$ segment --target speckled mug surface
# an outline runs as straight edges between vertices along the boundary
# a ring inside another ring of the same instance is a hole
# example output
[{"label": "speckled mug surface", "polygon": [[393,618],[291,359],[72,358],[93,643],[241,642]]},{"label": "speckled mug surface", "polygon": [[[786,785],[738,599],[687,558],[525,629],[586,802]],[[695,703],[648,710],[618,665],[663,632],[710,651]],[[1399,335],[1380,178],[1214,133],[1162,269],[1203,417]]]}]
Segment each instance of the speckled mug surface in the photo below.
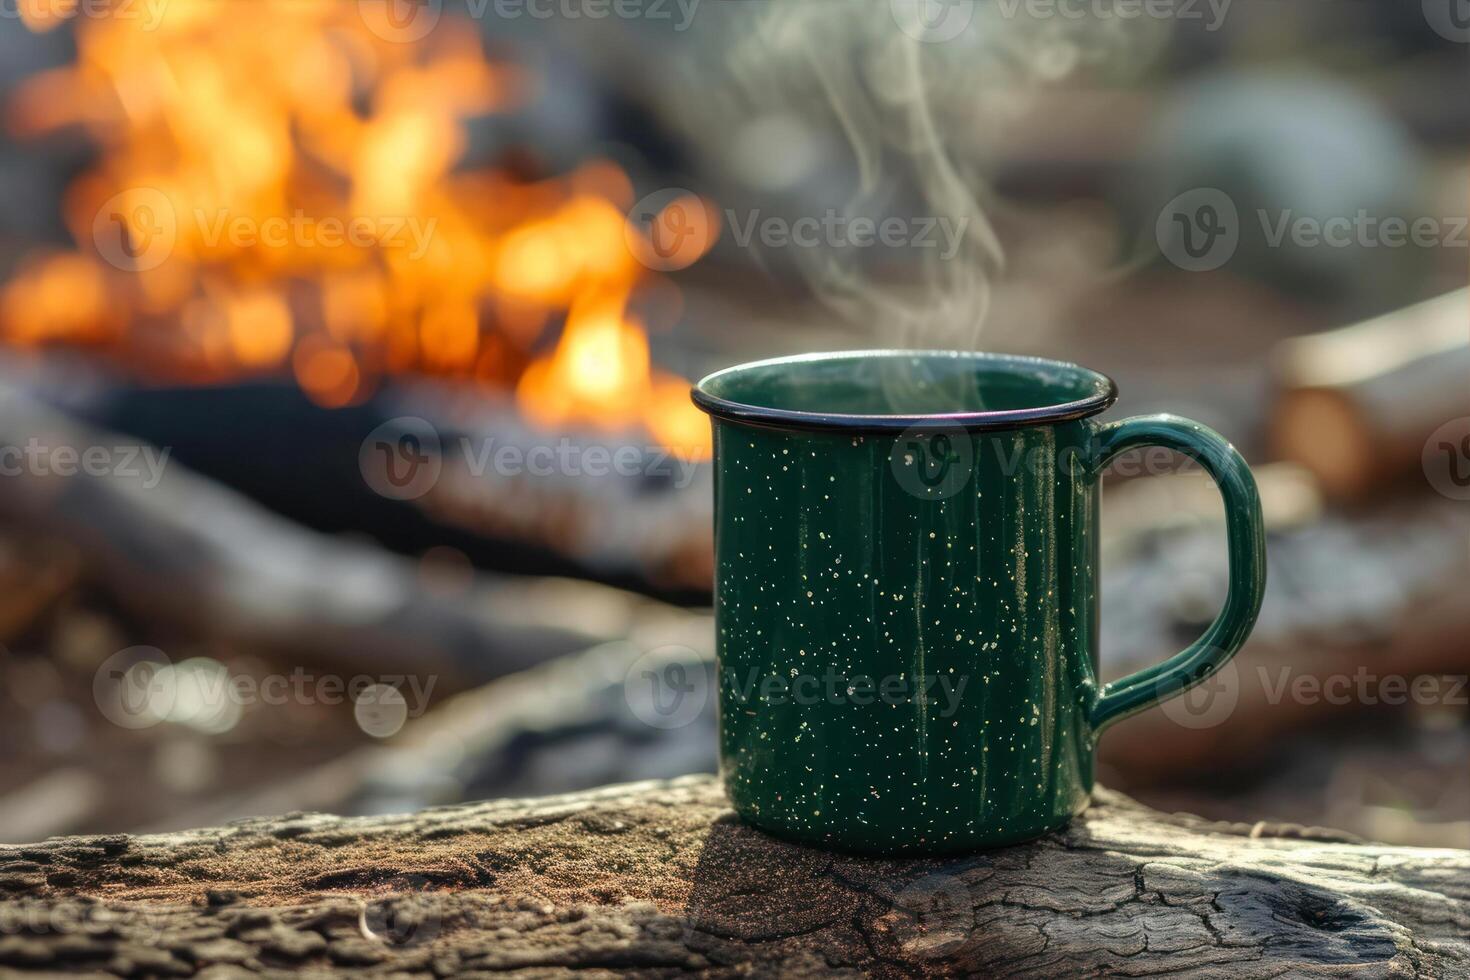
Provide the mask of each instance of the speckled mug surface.
[{"label": "speckled mug surface", "polygon": [[[1264,540],[1258,495],[1247,466],[1228,441],[1199,424],[1166,414],[1103,424],[1095,418],[1117,398],[1111,379],[1076,365],[1024,357],[954,352],[867,351],[783,358],[726,369],[699,381],[692,398],[714,418],[716,603],[721,772],[739,816],[771,833],[828,847],[876,853],[939,853],[1004,845],[1059,827],[1088,806],[1096,738],[1107,725],[1205,680],[1237,651],[1255,622],[1264,588]],[[1154,667],[1102,687],[1098,681],[1098,532],[1101,471],[1115,454],[1142,445],[1164,446],[1193,457],[1214,477],[1224,497],[1231,572],[1225,609],[1195,645]]]}]

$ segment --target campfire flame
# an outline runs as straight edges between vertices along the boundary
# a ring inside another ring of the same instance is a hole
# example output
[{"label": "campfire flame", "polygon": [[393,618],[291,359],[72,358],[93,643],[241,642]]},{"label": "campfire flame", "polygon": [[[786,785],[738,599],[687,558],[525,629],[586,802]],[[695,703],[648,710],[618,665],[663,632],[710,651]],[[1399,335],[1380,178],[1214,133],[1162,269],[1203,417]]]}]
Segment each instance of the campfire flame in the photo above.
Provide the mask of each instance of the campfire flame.
[{"label": "campfire flame", "polygon": [[[365,399],[384,376],[419,372],[512,388],[525,415],[543,424],[644,430],[661,443],[700,457],[708,454],[709,428],[686,398],[687,382],[652,365],[645,326],[628,310],[637,290],[655,278],[629,244],[632,183],[614,164],[595,160],[562,177],[529,183],[499,169],[456,170],[466,148],[465,120],[512,107],[534,81],[485,57],[477,29],[447,20],[415,44],[386,39],[345,0],[171,0],[155,24],[124,16],[75,17],[76,63],[26,78],[9,104],[8,127],[21,138],[80,128],[101,147],[97,162],[68,188],[62,209],[77,250],[30,255],[0,292],[0,337],[14,346],[85,345],[106,351],[146,377],[204,382],[288,372],[317,403],[335,407]],[[25,2],[18,9],[32,31],[53,29],[64,5]],[[550,353],[536,353],[559,324],[561,333]]]}]

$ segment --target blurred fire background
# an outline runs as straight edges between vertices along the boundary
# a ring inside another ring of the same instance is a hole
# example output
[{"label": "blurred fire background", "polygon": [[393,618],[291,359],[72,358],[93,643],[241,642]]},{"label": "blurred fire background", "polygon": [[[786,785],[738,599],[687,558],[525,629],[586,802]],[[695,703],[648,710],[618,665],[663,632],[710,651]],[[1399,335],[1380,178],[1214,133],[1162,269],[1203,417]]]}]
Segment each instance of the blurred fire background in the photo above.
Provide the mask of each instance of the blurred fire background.
[{"label": "blurred fire background", "polygon": [[[0,18],[0,446],[8,448],[0,491],[0,840],[175,828],[295,809],[374,812],[713,769],[709,428],[687,400],[689,378],[739,360],[799,351],[884,346],[960,346],[1077,359],[1118,379],[1122,413],[1175,410],[1226,432],[1256,466],[1270,526],[1271,582],[1260,628],[1236,666],[1193,698],[1122,724],[1104,743],[1102,780],[1153,803],[1228,818],[1320,823],[1388,841],[1470,847],[1470,547],[1467,268],[1470,31],[1453,2],[1042,3],[917,0],[795,4],[570,0],[10,0]],[[1104,675],[1114,676],[1179,650],[1210,621],[1225,589],[1219,503],[1198,472],[1131,459],[1110,475],[1105,527]],[[832,216],[898,220],[903,236],[865,246],[838,220],[805,245],[770,231]],[[1175,234],[1225,229],[1224,252],[1199,253]],[[1385,219],[1425,229],[1418,241],[1394,241]],[[1343,218],[1341,243],[1310,235]]]}]

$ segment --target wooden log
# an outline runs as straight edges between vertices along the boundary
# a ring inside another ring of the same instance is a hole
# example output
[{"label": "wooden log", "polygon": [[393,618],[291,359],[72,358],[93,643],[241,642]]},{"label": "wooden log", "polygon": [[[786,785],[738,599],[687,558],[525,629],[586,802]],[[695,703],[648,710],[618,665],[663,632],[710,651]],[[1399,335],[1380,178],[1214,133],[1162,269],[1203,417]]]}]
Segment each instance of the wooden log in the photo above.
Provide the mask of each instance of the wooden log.
[{"label": "wooden log", "polygon": [[1155,812],[1106,790],[1072,827],[1025,845],[946,859],[885,860],[837,854],[781,842],[736,821],[712,778],[690,777],[536,800],[481,803],[398,816],[353,819],[304,814],[152,837],[66,838],[0,850],[3,922],[0,963],[14,970],[87,971],[94,975],[225,976],[251,971],[387,975],[648,976],[980,975],[1025,977],[1127,975],[1257,978],[1288,976],[1470,976],[1470,852],[1368,845],[1329,831],[1290,826],[1224,824]]},{"label": "wooden log", "polygon": [[[455,438],[446,437],[440,477],[430,491],[413,503],[437,524],[469,532],[488,540],[514,542],[555,552],[595,577],[631,578],[663,594],[707,600],[714,573],[711,528],[712,468],[687,449],[655,446],[652,439],[631,433],[612,435],[581,431],[555,437],[524,422],[513,407],[488,405],[481,398],[475,411],[461,410]],[[550,464],[551,452],[563,452],[570,463],[564,472]],[[504,470],[493,460],[507,452],[512,465]],[[419,393],[420,404],[434,406],[432,394]],[[414,402],[404,399],[405,414]],[[617,469],[608,462],[617,453]]]},{"label": "wooden log", "polygon": [[[33,396],[90,425],[174,449],[174,455],[203,476],[256,499],[272,510],[312,529],[370,534],[392,550],[415,555],[432,546],[451,545],[488,570],[592,578],[681,600],[707,597],[712,576],[710,468],[653,443],[646,434],[588,429],[549,433],[530,425],[513,402],[474,385],[396,379],[363,404],[330,410],[316,404],[293,383],[266,381],[202,387],[154,387],[125,385],[67,362],[62,366],[41,357],[28,379]],[[408,416],[432,426],[440,472],[420,496],[400,500],[364,479],[362,448]],[[0,355],[0,374],[16,368]]]},{"label": "wooden log", "polygon": [[[360,814],[402,811],[478,797],[541,796],[575,791],[602,784],[716,771],[713,623],[708,613],[678,610],[666,618],[645,617],[625,641],[601,644],[454,695],[411,721],[391,740],[371,743],[323,764],[237,794],[217,792],[197,806],[137,830],[163,831],[297,810]],[[651,690],[643,671],[669,663],[697,683],[698,713],[686,726],[662,727],[648,723],[659,718],[645,700]]]},{"label": "wooden log", "polygon": [[10,644],[53,607],[78,583],[81,572],[80,562],[74,550],[23,532],[8,534],[0,540],[0,644]]},{"label": "wooden log", "polygon": [[1329,498],[1358,499],[1417,468],[1426,439],[1442,424],[1466,413],[1470,376],[1470,290],[1461,290],[1360,324],[1283,343],[1275,356],[1278,395],[1271,422],[1271,443],[1276,456],[1305,465],[1316,475]]},{"label": "wooden log", "polygon": [[[431,569],[367,543],[309,531],[196,474],[134,438],[97,431],[10,388],[0,385],[0,447],[7,451],[0,517],[65,543],[80,557],[84,575],[100,582],[125,610],[144,623],[193,638],[225,641],[293,663],[356,673],[391,671],[437,676],[444,691],[483,682],[598,643],[627,637],[636,623],[680,612],[663,603],[597,584],[477,573],[450,589],[435,588]],[[111,461],[132,460],[103,470],[71,466],[57,473],[55,449],[67,449],[73,460],[97,448]],[[15,452],[33,444],[48,451],[46,467],[18,464]],[[153,453],[150,471],[140,450]]]},{"label": "wooden log", "polygon": [[[1349,521],[1337,515],[1293,528],[1280,526],[1268,545],[1270,589],[1251,640],[1221,673],[1185,695],[1118,723],[1101,742],[1099,756],[1105,781],[1129,791],[1259,769],[1293,733],[1316,730],[1355,714],[1380,718],[1424,705],[1424,698],[1393,693],[1424,678],[1459,677],[1470,671],[1470,604],[1464,600],[1464,584],[1470,577],[1470,516],[1463,504],[1427,494]],[[1103,582],[1116,582],[1112,596],[1132,588],[1133,599],[1104,599],[1103,632],[1126,630],[1112,642],[1121,655],[1103,665],[1106,680],[1168,657],[1198,624],[1176,620],[1172,632],[1161,629],[1177,604],[1203,621],[1214,615],[1225,589],[1223,557],[1206,580],[1218,583],[1201,594],[1171,586],[1172,568],[1148,553],[1178,554],[1187,536],[1139,535],[1136,560],[1104,571]],[[1173,478],[1141,481],[1139,505],[1159,501],[1156,512],[1188,516],[1193,489],[1210,506],[1208,481]],[[1437,687],[1444,697],[1459,698],[1452,680]],[[1177,492],[1164,503],[1158,495],[1173,483]],[[1262,483],[1263,490],[1279,482],[1273,476]],[[1200,534],[1223,535],[1214,527]]]}]

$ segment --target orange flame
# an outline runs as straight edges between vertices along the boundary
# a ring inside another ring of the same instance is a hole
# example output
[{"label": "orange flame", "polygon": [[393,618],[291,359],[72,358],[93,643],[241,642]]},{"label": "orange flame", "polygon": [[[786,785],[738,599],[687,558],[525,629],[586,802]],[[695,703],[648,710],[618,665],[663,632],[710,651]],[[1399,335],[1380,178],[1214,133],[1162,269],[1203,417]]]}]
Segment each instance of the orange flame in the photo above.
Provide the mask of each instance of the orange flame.
[{"label": "orange flame", "polygon": [[[35,32],[73,23],[78,61],[28,78],[8,106],[8,128],[26,137],[78,126],[101,145],[100,161],[69,188],[62,209],[79,251],[34,257],[0,290],[0,339],[21,346],[66,343],[99,346],[144,372],[206,381],[288,370],[315,400],[331,407],[362,399],[385,373],[420,372],[513,385],[524,413],[545,424],[644,430],[696,456],[708,455],[709,428],[684,395],[686,382],[653,366],[644,327],[627,311],[637,289],[655,278],[624,215],[634,196],[628,178],[612,163],[596,160],[563,177],[530,184],[493,169],[461,170],[467,119],[513,106],[525,82],[511,67],[486,60],[475,28],[447,20],[417,43],[383,35],[354,4],[335,0],[171,0],[154,23],[125,14],[137,5],[117,5],[113,16],[75,16],[62,0],[21,2],[21,18]],[[561,322],[561,334],[550,353],[534,354],[543,332]],[[698,241],[679,257],[687,265],[709,245]]]}]

